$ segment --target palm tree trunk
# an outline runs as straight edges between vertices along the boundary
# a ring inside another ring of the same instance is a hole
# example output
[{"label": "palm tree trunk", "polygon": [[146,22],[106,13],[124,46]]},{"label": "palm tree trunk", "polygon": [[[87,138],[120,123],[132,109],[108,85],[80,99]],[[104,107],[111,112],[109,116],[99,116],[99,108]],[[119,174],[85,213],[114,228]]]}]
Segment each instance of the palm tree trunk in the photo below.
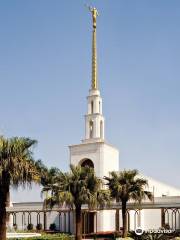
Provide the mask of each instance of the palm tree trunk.
[{"label": "palm tree trunk", "polygon": [[116,231],[119,231],[119,209],[116,209],[115,219],[116,227]]},{"label": "palm tree trunk", "polygon": [[[116,209],[115,220],[116,227],[116,231],[119,231],[120,230],[119,221],[119,209]],[[119,201],[118,197],[116,200],[116,203],[120,202]]]},{"label": "palm tree trunk", "polygon": [[127,235],[127,221],[126,206],[126,201],[122,201],[122,214],[123,228],[123,237],[124,239]]},{"label": "palm tree trunk", "polygon": [[6,208],[9,197],[9,186],[6,184],[1,184],[0,187],[0,239],[2,240],[6,240],[6,227],[7,217]]},{"label": "palm tree trunk", "polygon": [[[10,207],[10,189],[7,194],[6,201],[6,207]],[[6,223],[9,223],[10,218],[9,214],[6,213]]]},{"label": "palm tree trunk", "polygon": [[81,240],[82,238],[82,217],[81,210],[81,206],[76,206],[75,212],[76,216],[76,240]]}]

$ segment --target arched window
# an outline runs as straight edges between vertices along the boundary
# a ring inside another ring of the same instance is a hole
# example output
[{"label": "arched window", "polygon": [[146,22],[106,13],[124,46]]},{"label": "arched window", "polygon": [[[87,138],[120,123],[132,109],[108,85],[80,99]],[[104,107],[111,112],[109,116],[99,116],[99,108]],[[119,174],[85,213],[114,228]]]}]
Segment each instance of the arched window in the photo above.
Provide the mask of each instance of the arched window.
[{"label": "arched window", "polygon": [[101,102],[99,100],[99,113],[101,113]]},{"label": "arched window", "polygon": [[138,228],[141,224],[141,214],[140,210],[136,210],[134,214],[134,225],[135,229]]},{"label": "arched window", "polygon": [[91,112],[93,115],[94,111],[94,104],[92,100],[91,102]]},{"label": "arched window", "polygon": [[89,124],[89,137],[92,138],[93,138],[93,121],[91,120]]},{"label": "arched window", "polygon": [[101,119],[100,124],[100,138],[103,138],[103,121]]},{"label": "arched window", "polygon": [[88,159],[85,159],[80,163],[81,167],[86,167],[87,166],[93,168],[94,168],[94,164],[92,160]]}]

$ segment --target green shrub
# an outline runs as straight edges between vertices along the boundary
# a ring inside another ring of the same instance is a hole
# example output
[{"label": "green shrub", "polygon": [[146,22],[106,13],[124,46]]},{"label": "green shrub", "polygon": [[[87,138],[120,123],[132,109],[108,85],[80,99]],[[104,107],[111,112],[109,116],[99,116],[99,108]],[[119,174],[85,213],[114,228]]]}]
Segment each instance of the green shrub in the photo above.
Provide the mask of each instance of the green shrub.
[{"label": "green shrub", "polygon": [[42,228],[43,228],[41,223],[39,223],[38,225],[37,223],[36,229],[38,230],[42,230]]},{"label": "green shrub", "polygon": [[29,223],[27,227],[28,230],[33,230],[33,224],[31,223]]},{"label": "green shrub", "polygon": [[22,238],[20,239],[15,238],[11,240],[74,240],[74,236],[66,234],[42,234],[42,236],[40,237],[27,238],[23,239]]},{"label": "green shrub", "polygon": [[56,229],[56,225],[57,224],[53,223],[49,225],[51,226],[48,228],[52,231],[55,231]]}]

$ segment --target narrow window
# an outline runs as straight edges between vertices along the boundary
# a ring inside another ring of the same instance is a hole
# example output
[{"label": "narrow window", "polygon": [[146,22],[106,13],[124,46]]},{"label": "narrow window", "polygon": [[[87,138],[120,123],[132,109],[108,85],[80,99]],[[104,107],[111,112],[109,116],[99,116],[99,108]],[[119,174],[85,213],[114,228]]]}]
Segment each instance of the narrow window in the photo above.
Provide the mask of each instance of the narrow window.
[{"label": "narrow window", "polygon": [[91,102],[91,112],[93,115],[94,111],[94,104],[92,100]]},{"label": "narrow window", "polygon": [[89,124],[90,138],[93,138],[93,121],[91,120]]}]

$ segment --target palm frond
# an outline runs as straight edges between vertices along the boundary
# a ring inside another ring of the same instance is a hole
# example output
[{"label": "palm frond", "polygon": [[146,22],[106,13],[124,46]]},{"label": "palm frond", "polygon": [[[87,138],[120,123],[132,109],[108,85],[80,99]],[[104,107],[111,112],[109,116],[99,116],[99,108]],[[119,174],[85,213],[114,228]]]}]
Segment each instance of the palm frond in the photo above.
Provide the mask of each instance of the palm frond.
[{"label": "palm frond", "polygon": [[7,182],[12,185],[17,187],[17,186],[21,185],[23,186],[28,185],[30,186],[33,181],[39,183],[40,181],[40,174],[37,168],[36,163],[33,158],[32,148],[37,144],[37,141],[29,139],[30,138],[20,138],[16,137],[12,138],[9,139],[2,136],[0,138],[0,183],[4,177],[6,178]]},{"label": "palm frond", "polygon": [[103,177],[106,181],[106,186],[107,184],[109,188],[111,193],[111,197],[117,200],[126,202],[130,200],[133,200],[140,203],[143,199],[147,199],[152,200],[153,198],[152,193],[144,189],[148,186],[148,181],[145,179],[138,177],[138,171],[136,170],[123,170],[125,171],[116,172],[112,172],[110,173],[110,177]]},{"label": "palm frond", "polygon": [[57,174],[53,184],[47,184],[47,186],[44,186],[43,191],[47,191],[51,193],[53,200],[52,202],[58,204],[63,205],[61,204],[80,206],[84,204],[88,204],[91,209],[99,204],[104,205],[109,200],[108,196],[110,196],[110,192],[109,195],[105,192],[99,192],[100,189],[102,184],[102,181],[96,177],[93,169],[89,167],[85,167],[70,165],[70,172],[65,172],[67,173],[60,172]]}]

